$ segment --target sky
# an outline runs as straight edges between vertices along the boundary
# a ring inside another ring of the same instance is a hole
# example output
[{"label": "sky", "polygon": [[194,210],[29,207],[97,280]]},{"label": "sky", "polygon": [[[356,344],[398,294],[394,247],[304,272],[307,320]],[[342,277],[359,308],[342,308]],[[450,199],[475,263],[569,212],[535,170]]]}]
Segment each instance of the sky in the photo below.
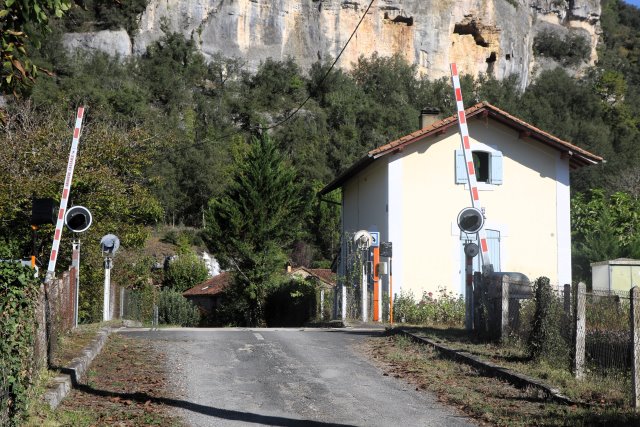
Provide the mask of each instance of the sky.
[{"label": "sky", "polygon": [[640,0],[623,0],[627,3],[633,5],[637,7],[640,7]]}]

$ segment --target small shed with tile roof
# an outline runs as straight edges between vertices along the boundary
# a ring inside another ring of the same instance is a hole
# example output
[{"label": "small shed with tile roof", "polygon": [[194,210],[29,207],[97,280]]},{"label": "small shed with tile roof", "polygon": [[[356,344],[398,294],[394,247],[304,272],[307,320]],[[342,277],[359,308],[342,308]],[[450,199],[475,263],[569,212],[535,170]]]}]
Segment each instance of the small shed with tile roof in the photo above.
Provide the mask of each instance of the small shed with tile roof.
[{"label": "small shed with tile roof", "polygon": [[215,309],[219,307],[223,302],[225,288],[230,284],[232,276],[230,272],[223,272],[203,282],[194,286],[183,293],[183,296],[195,304],[199,308],[202,315],[206,318],[212,315]]}]

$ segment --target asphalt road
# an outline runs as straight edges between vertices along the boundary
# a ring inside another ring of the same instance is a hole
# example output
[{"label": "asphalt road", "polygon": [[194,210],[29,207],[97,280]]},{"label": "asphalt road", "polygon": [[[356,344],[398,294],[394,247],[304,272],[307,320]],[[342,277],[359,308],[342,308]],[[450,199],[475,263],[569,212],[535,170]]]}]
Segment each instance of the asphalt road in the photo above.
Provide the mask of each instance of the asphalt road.
[{"label": "asphalt road", "polygon": [[374,331],[343,329],[326,330],[276,329],[227,329],[172,329],[156,331],[125,331],[126,335],[152,340],[154,346],[168,355],[171,380],[183,396],[173,403],[188,424],[194,426],[242,426],[251,425],[296,426],[468,426],[474,423],[455,411],[439,404],[433,395],[415,389],[401,380],[387,376],[360,354],[357,347],[365,339],[380,332]]}]

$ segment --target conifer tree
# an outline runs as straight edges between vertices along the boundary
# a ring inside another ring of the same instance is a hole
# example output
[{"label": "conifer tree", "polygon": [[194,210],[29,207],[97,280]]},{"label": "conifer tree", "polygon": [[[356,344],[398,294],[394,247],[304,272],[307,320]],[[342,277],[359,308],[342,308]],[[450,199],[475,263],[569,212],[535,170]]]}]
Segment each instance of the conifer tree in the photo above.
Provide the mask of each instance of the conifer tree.
[{"label": "conifer tree", "polygon": [[305,205],[300,184],[296,182],[296,173],[278,150],[275,143],[266,135],[252,138],[251,148],[245,157],[237,162],[231,184],[221,197],[210,200],[205,236],[208,246],[224,267],[234,271],[234,280],[225,303],[227,313],[231,318],[231,323],[245,323],[249,325],[264,325],[264,302],[269,287],[278,273],[283,272],[287,256],[286,251],[300,231]]}]

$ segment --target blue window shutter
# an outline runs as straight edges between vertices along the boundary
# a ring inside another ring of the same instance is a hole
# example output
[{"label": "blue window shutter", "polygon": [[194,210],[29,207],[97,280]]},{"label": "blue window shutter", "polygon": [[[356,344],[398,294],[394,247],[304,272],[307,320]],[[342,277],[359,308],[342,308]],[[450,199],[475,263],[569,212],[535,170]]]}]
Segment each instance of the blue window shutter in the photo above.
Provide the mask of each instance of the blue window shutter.
[{"label": "blue window shutter", "polygon": [[465,184],[467,181],[466,171],[464,159],[464,152],[461,150],[455,150],[455,174],[456,184]]},{"label": "blue window shutter", "polygon": [[492,152],[491,155],[491,160],[490,165],[491,169],[490,174],[490,184],[501,185],[503,182],[503,156],[501,152]]}]

